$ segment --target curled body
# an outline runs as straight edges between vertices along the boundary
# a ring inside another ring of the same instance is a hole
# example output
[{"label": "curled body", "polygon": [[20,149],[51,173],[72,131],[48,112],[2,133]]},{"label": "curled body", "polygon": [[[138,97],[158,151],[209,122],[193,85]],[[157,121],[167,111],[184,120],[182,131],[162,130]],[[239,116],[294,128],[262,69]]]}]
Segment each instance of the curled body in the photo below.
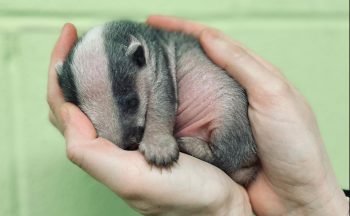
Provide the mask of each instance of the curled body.
[{"label": "curled body", "polygon": [[156,166],[165,167],[169,166],[178,159],[179,151],[186,153],[217,166],[228,174],[237,182],[244,185],[248,184],[254,177],[258,169],[256,147],[249,123],[247,111],[248,105],[246,95],[242,87],[222,69],[218,67],[206,56],[197,40],[181,33],[169,32],[152,28],[144,24],[127,21],[114,21],[94,28],[89,31],[78,40],[65,61],[56,65],[59,83],[66,101],[76,104],[90,119],[96,129],[98,135],[109,140],[125,150],[140,150],[148,162]]}]

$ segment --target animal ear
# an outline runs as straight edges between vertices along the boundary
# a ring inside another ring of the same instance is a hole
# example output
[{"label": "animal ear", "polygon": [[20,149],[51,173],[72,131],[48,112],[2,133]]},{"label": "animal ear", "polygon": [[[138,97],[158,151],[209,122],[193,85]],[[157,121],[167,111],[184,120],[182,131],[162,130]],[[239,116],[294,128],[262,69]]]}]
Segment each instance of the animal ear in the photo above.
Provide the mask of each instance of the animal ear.
[{"label": "animal ear", "polygon": [[58,77],[59,76],[62,74],[63,70],[63,63],[64,62],[60,61],[55,64],[55,69]]},{"label": "animal ear", "polygon": [[141,43],[136,37],[132,36],[131,37],[130,43],[127,49],[126,55],[130,57],[133,62],[140,67],[144,66],[146,63],[145,52],[144,48]]}]

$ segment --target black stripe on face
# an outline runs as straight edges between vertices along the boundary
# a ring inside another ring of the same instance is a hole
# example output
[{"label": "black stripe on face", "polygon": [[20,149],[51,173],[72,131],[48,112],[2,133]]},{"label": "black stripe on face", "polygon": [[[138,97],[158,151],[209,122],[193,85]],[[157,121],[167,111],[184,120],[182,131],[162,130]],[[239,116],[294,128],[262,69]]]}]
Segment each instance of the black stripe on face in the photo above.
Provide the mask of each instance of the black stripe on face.
[{"label": "black stripe on face", "polygon": [[138,95],[135,91],[131,90],[127,94],[119,95],[117,93],[117,101],[119,109],[120,110],[122,114],[129,115],[137,114],[138,109],[139,105],[139,99]]},{"label": "black stripe on face", "polygon": [[139,106],[139,97],[137,91],[136,81],[137,77],[137,68],[133,67],[127,60],[129,59],[116,61],[115,59],[109,59],[109,64],[110,76],[112,80],[112,89],[113,95],[119,111],[121,115],[121,120],[126,120],[130,122],[132,116],[137,114]]},{"label": "black stripe on face", "polygon": [[131,150],[135,144],[139,142],[143,134],[143,130],[137,124],[140,100],[138,95],[136,83],[137,75],[140,69],[140,65],[131,57],[126,55],[126,49],[130,42],[130,35],[133,34],[131,26],[124,24],[112,23],[114,24],[107,25],[104,31],[104,42],[108,63],[109,75],[112,83],[111,90],[113,94],[115,104],[117,105],[118,117],[117,121],[122,131],[118,131],[117,133],[121,133],[122,137],[122,148]]},{"label": "black stripe on face", "polygon": [[137,75],[140,69],[140,65],[136,63],[143,63],[141,62],[135,62],[134,58],[126,55],[126,47],[128,47],[130,42],[130,36],[134,34],[136,29],[133,23],[125,22],[114,22],[105,26],[104,35],[104,44],[108,61],[108,67],[112,84],[112,92],[120,114],[120,120],[132,124],[133,117],[136,117],[138,110],[140,101],[138,96],[136,83]]}]

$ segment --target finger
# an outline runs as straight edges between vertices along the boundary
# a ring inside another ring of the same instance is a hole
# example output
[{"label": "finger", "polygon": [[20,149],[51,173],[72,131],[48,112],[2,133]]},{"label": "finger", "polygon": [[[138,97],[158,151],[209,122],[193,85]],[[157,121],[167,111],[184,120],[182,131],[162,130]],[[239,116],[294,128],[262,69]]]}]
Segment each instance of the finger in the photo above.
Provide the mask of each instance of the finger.
[{"label": "finger", "polygon": [[148,24],[154,27],[164,29],[168,31],[176,31],[183,32],[187,34],[189,34],[195,37],[198,37],[202,31],[208,27],[204,25],[197,23],[183,20],[183,19],[173,17],[156,15],[151,15],[153,16],[149,16],[146,22]]},{"label": "finger", "polygon": [[77,38],[77,33],[75,27],[70,23],[64,25],[62,29],[61,35],[56,43],[51,56],[51,62],[49,67],[48,82],[48,91],[47,100],[51,110],[53,111],[53,114],[57,116],[57,112],[60,106],[64,103],[64,99],[58,84],[55,66],[58,61],[63,61],[66,57],[73,45]]},{"label": "finger", "polygon": [[96,144],[96,132],[91,122],[88,118],[79,108],[74,105],[70,103],[64,103],[60,109],[60,115],[62,120],[63,132],[66,142],[67,155],[70,160],[79,166],[85,169],[89,167],[86,163],[90,160],[84,160],[84,158],[90,159],[84,155],[90,152],[88,151],[95,142]]},{"label": "finger", "polygon": [[[156,15],[152,15],[150,16],[149,16],[146,22],[150,25],[157,28],[161,28],[170,31],[178,31],[183,32],[187,34],[189,34],[199,39],[201,32],[205,30],[206,29],[212,31],[216,31],[219,33],[218,31],[214,29],[198,23],[184,20],[179,18],[166,16]],[[251,55],[259,62],[269,70],[274,71],[279,71],[275,66],[258,55],[253,52],[249,49],[245,47],[237,41],[231,39],[226,36],[222,36],[227,38],[226,39],[231,41],[233,43],[241,47],[248,53]]]},{"label": "finger", "polygon": [[58,124],[56,117],[50,109],[49,114],[49,120],[51,124],[55,127],[56,127],[62,134],[63,130],[61,126],[61,124]]},{"label": "finger", "polygon": [[67,155],[69,159],[99,181],[104,184],[123,197],[129,196],[133,193],[134,187],[131,185],[140,185],[140,171],[145,172],[151,169],[139,151],[125,151],[121,149],[114,144],[103,138],[96,138],[96,132],[91,122],[88,118],[79,108],[74,105],[66,102],[61,109],[61,117],[64,121],[64,134],[67,145]]},{"label": "finger", "polygon": [[229,37],[214,29],[207,29],[208,31],[212,31],[216,33],[214,34],[220,34],[223,39],[230,42],[234,45],[238,46],[245,50],[248,54],[255,58],[256,62],[257,61],[267,69],[270,71],[274,73],[279,73],[279,69],[277,68],[272,64],[248,48],[244,46],[244,45],[237,41]]},{"label": "finger", "polygon": [[[196,194],[201,194],[202,187],[186,187],[193,191],[193,192],[180,199],[175,198],[171,200],[165,198],[171,195],[178,192],[178,187],[174,187],[170,184],[161,184],[165,181],[174,182],[179,185],[186,186],[188,182],[188,178],[195,179],[206,179],[209,173],[213,173],[211,181],[207,182],[212,189],[215,197],[220,197],[221,193],[223,187],[221,183],[227,184],[227,189],[233,187],[236,191],[241,187],[234,183],[219,169],[199,160],[187,155],[181,154],[178,163],[169,170],[161,170],[150,166],[139,151],[124,151],[105,139],[97,138],[93,126],[87,117],[73,104],[65,103],[62,108],[62,117],[65,121],[65,136],[67,144],[67,151],[69,159],[75,163],[92,176],[126,200],[133,200],[136,198],[143,197],[150,201],[154,201],[164,205],[170,204],[173,202],[182,203],[184,198],[187,200],[194,200]],[[199,172],[193,172],[193,166],[198,168]],[[157,191],[153,189],[159,187]]]},{"label": "finger", "polygon": [[63,123],[64,129],[64,135],[66,139],[68,144],[78,144],[81,142],[85,142],[90,141],[96,138],[96,131],[90,120],[88,118],[78,107],[70,103],[64,103],[61,108],[60,111],[60,115],[63,120],[64,124]]},{"label": "finger", "polygon": [[224,69],[234,78],[249,92],[253,91],[262,87],[268,85],[278,82],[281,78],[278,74],[272,72],[262,64],[255,58],[249,52],[239,45],[231,42],[228,38],[224,36],[220,33],[216,31],[212,31],[211,29],[207,29],[201,33],[200,40],[203,47],[210,59],[211,59],[217,64]]}]

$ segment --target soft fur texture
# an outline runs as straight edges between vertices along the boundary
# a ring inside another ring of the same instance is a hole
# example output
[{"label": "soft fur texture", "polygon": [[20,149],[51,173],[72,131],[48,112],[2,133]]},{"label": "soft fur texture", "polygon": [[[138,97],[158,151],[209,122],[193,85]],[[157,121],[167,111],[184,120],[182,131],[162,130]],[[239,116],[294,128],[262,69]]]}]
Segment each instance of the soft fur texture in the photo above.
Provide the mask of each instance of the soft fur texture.
[{"label": "soft fur texture", "polygon": [[223,170],[235,180],[242,184],[247,184],[255,177],[257,166],[256,146],[252,134],[247,115],[247,101],[245,93],[241,86],[207,58],[196,39],[180,33],[172,33],[154,29],[143,24],[126,21],[117,21],[93,28],[78,41],[63,64],[57,66],[59,82],[66,100],[79,106],[84,113],[90,118],[97,131],[98,135],[107,139],[124,149],[133,150],[138,148],[144,155],[148,162],[157,166],[169,166],[178,159],[179,150],[183,152],[213,164]]}]

